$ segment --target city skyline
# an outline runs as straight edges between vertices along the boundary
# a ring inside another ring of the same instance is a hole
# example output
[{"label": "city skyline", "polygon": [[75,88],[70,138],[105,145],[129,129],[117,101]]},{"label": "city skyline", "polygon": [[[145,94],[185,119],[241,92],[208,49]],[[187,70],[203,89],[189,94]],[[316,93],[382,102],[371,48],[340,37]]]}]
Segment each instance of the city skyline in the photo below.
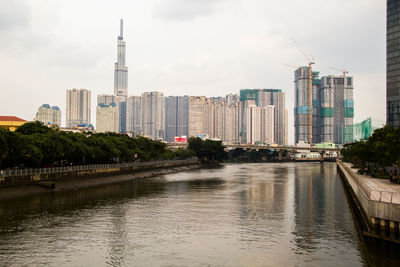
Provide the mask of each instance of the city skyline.
[{"label": "city skyline", "polygon": [[[59,11],[57,2],[42,11],[32,2],[2,2],[6,6],[4,20],[15,14],[13,20],[0,22],[0,35],[18,47],[11,54],[9,44],[1,44],[0,51],[1,67],[6,76],[0,83],[2,90],[0,114],[15,115],[29,120],[35,114],[37,107],[44,103],[58,106],[65,112],[65,88],[86,88],[92,91],[92,111],[96,110],[95,96],[107,92],[112,92],[113,78],[110,70],[115,61],[115,33],[120,25],[116,21],[123,17],[127,26],[124,36],[127,41],[127,64],[130,68],[130,95],[138,95],[146,91],[161,91],[166,96],[201,95],[208,96],[224,96],[230,93],[238,93],[241,88],[282,88],[286,94],[289,119],[289,143],[293,143],[293,70],[283,67],[282,63],[305,65],[305,59],[292,42],[290,37],[295,37],[307,54],[315,56],[317,63],[313,68],[327,75],[340,75],[328,66],[345,67],[356,82],[354,91],[355,123],[369,116],[379,119],[385,119],[385,15],[385,3],[370,1],[349,4],[348,11],[343,9],[340,1],[328,1],[315,7],[323,10],[330,9],[330,14],[316,13],[314,19],[299,20],[298,16],[288,20],[286,16],[278,23],[271,23],[255,7],[268,12],[283,12],[282,7],[255,1],[242,4],[236,1],[215,1],[200,5],[194,1],[188,1],[183,4],[185,15],[177,8],[184,2],[176,0],[163,4],[152,2],[135,7],[130,14],[100,1],[98,14],[91,15],[82,22],[77,17],[91,6],[86,2],[79,9],[76,2],[65,4],[68,8]],[[37,46],[51,37],[55,37],[45,47],[48,54],[54,56],[52,60],[45,54],[39,62],[34,56],[42,50]],[[305,33],[295,30],[312,24],[322,15],[324,19],[316,28]],[[321,43],[324,31],[316,34],[318,27],[327,28],[331,38],[329,43]],[[14,62],[18,62],[19,74],[25,76],[24,83],[13,78]],[[334,19],[335,15],[356,10],[356,14],[338,22]],[[310,13],[311,1],[305,1],[304,7],[294,3],[289,4],[305,11],[304,16]],[[368,34],[361,33],[366,23],[370,25]],[[54,19],[55,23],[46,28],[39,27]],[[15,111],[17,99],[23,108]],[[44,76],[40,70],[45,72],[50,65],[52,69]],[[333,41],[335,37],[342,36],[341,42]],[[128,8],[130,4],[121,1],[122,6]],[[73,9],[77,15],[69,17]],[[20,98],[21,92],[29,99]],[[65,46],[60,41],[68,39]],[[50,14],[54,9],[57,17]],[[370,35],[377,36],[370,41]],[[349,18],[353,23],[346,23]],[[178,33],[183,30],[184,35]],[[227,21],[222,23],[224,17]]]}]

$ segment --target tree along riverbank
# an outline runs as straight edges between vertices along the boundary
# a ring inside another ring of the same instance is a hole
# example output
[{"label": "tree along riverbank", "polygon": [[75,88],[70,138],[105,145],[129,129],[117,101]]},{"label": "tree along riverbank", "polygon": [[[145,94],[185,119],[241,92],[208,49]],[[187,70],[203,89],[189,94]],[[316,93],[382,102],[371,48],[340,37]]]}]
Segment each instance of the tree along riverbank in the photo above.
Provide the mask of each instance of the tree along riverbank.
[{"label": "tree along riverbank", "polygon": [[341,151],[341,155],[343,156],[343,161],[353,164],[354,168],[359,169],[358,173],[363,174],[370,175],[375,178],[389,179],[393,182],[400,183],[400,172],[398,166],[400,166],[400,127],[394,128],[386,125],[385,127],[375,130],[371,137],[365,140],[363,140],[346,145]]},{"label": "tree along riverbank", "polygon": [[136,168],[133,172],[131,168],[121,169],[102,169],[104,170],[91,173],[83,172],[79,175],[73,176],[73,173],[65,173],[65,176],[60,176],[60,174],[54,174],[54,177],[42,180],[32,181],[11,186],[0,187],[0,200],[4,200],[38,194],[52,192],[76,190],[83,188],[99,186],[137,179],[149,178],[155,176],[203,168],[205,165],[198,164],[196,160],[193,161],[188,160],[184,161],[178,161],[174,163],[151,165],[142,165],[142,168]]},{"label": "tree along riverbank", "polygon": [[27,168],[59,167],[75,165],[103,164],[122,163],[137,161],[146,161],[178,159],[190,158],[196,154],[194,152],[186,149],[178,149],[174,151],[169,150],[164,143],[141,136],[130,137],[125,134],[113,133],[95,133],[91,132],[79,133],[67,132],[61,131],[57,128],[50,128],[45,126],[41,123],[36,121],[27,123],[17,128],[15,132],[0,128],[0,169]]}]

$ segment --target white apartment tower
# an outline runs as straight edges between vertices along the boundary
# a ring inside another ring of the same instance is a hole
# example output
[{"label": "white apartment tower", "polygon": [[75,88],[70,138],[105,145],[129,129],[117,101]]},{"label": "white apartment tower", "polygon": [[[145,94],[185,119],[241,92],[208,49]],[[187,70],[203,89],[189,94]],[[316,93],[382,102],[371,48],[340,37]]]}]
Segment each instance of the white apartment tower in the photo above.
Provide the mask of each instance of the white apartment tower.
[{"label": "white apartment tower", "polygon": [[79,125],[90,125],[91,109],[91,92],[86,89],[77,89],[66,89],[66,128],[73,128]]},{"label": "white apartment tower", "polygon": [[113,102],[108,105],[101,103],[97,106],[96,111],[96,131],[99,132],[119,132],[119,115],[118,106]]},{"label": "white apartment tower", "polygon": [[42,122],[46,125],[56,125],[61,128],[61,111],[59,107],[57,106],[51,106],[47,104],[43,104],[38,110],[35,117],[35,120]]},{"label": "white apartment tower", "polygon": [[264,107],[258,107],[255,105],[249,105],[247,113],[247,130],[246,128],[247,136],[247,141],[246,143],[250,144],[263,143],[267,144],[271,144],[275,143],[274,136],[274,117],[275,107],[272,105],[268,105]]}]

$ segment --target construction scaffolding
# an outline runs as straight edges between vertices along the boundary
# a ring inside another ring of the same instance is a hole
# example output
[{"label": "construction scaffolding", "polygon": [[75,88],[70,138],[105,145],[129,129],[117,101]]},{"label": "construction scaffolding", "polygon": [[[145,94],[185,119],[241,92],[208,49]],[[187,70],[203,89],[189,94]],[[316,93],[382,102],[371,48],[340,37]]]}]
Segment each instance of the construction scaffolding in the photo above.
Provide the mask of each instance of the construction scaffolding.
[{"label": "construction scaffolding", "polygon": [[344,139],[349,143],[357,141],[364,140],[370,137],[374,131],[376,129],[380,127],[373,125],[371,117],[370,117],[365,120],[359,123],[356,123],[347,127],[346,126],[345,133],[344,133],[346,137],[350,135],[350,131],[353,137],[348,140]]}]

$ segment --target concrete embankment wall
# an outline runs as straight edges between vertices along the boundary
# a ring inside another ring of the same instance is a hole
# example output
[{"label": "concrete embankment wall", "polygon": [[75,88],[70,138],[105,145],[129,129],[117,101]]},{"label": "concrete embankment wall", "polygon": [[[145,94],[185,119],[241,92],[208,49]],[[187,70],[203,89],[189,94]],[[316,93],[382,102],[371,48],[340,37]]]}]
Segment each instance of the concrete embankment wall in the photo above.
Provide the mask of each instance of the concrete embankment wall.
[{"label": "concrete embankment wall", "polygon": [[397,193],[384,191],[371,187],[366,180],[358,175],[355,170],[351,168],[339,160],[337,162],[338,170],[347,186],[356,207],[360,212],[366,227],[364,234],[375,237],[396,242],[400,242],[400,204]]},{"label": "concrete embankment wall", "polygon": [[6,187],[22,185],[39,184],[46,185],[46,181],[56,181],[64,179],[82,177],[91,177],[132,173],[150,170],[183,166],[195,164],[198,162],[197,159],[188,159],[186,160],[174,160],[151,162],[141,162],[130,164],[121,164],[99,165],[64,167],[58,169],[54,168],[46,170],[41,169],[37,174],[35,171],[25,171],[23,170],[18,174],[6,176],[0,176],[0,187]]}]

